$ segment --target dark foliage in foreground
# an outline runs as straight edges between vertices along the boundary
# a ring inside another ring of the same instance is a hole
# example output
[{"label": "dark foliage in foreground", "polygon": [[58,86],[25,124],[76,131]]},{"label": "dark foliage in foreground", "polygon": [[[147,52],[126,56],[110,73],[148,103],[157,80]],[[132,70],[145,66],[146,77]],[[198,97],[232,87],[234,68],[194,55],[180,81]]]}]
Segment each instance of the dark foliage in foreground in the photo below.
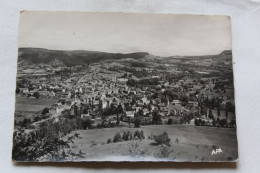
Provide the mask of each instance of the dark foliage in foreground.
[{"label": "dark foliage in foreground", "polygon": [[19,130],[14,132],[13,137],[13,142],[12,159],[18,161],[36,161],[42,157],[48,156],[49,161],[58,161],[65,160],[64,154],[58,152],[62,149],[70,148],[69,144],[72,140],[67,141],[61,138],[68,134],[74,130],[81,129],[84,127],[81,125],[85,123],[82,120],[77,118],[71,119],[66,119],[58,119],[56,122],[55,119],[51,119],[47,120],[40,124],[39,129],[35,130]]}]

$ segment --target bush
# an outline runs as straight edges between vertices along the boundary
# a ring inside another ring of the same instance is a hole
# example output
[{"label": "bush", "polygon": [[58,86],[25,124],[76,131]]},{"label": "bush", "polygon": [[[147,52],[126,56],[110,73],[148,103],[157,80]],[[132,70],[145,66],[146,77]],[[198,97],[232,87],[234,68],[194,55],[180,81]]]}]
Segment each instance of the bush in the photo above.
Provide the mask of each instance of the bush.
[{"label": "bush", "polygon": [[24,127],[26,127],[30,125],[31,123],[31,119],[27,118],[24,118],[24,119],[21,126]]},{"label": "bush", "polygon": [[50,118],[50,115],[42,115],[42,119],[46,119]]},{"label": "bush", "polygon": [[129,131],[125,132],[124,132],[122,136],[122,139],[125,141],[132,140],[132,133]]},{"label": "bush", "polygon": [[169,125],[173,124],[173,119],[171,118],[169,118],[167,124]]},{"label": "bush", "polygon": [[97,124],[97,128],[99,129],[103,127],[102,126],[101,124]]},{"label": "bush", "polygon": [[222,119],[219,121],[219,125],[222,127],[226,127],[227,123],[227,120],[226,119]]},{"label": "bush", "polygon": [[173,124],[179,124],[179,122],[176,118],[173,122]]},{"label": "bush", "polygon": [[120,142],[122,142],[122,138],[120,134],[121,133],[116,133],[116,134],[113,139],[113,143]]},{"label": "bush", "polygon": [[83,129],[91,129],[91,127],[92,123],[90,119],[87,119],[87,120],[83,122]]},{"label": "bush", "polygon": [[200,119],[195,119],[195,125],[197,126],[201,126],[202,124],[202,120]]},{"label": "bush", "polygon": [[110,122],[110,127],[113,128],[117,125],[113,122],[111,124]]},{"label": "bush", "polygon": [[38,92],[34,92],[33,95],[34,97],[39,98],[40,96],[40,94]]},{"label": "bush", "polygon": [[172,139],[169,138],[167,133],[165,131],[163,134],[156,136],[155,134],[154,139],[157,145],[165,145],[170,146],[170,140]]},{"label": "bush", "polygon": [[143,130],[141,130],[140,135],[141,139],[145,139],[145,138]]},{"label": "bush", "polygon": [[111,143],[112,141],[110,138],[107,140],[107,144]]},{"label": "bush", "polygon": [[135,123],[134,126],[134,127],[139,128],[141,123],[141,120],[138,118],[137,118],[134,123]]},{"label": "bush", "polygon": [[49,113],[49,109],[50,108],[46,107],[42,110],[42,114],[44,115],[48,113]]},{"label": "bush", "polygon": [[157,155],[158,158],[168,158],[173,151],[171,149],[170,151],[168,147],[162,147],[160,151]]},{"label": "bush", "polygon": [[154,138],[154,136],[152,132],[149,137],[148,135],[148,139],[153,140]]},{"label": "bush", "polygon": [[134,136],[135,139],[145,139],[144,133],[141,129],[141,131],[136,130],[138,131],[135,131]]},{"label": "bush", "polygon": [[35,117],[34,118],[34,122],[40,121],[41,119],[41,117],[37,116]]},{"label": "bush", "polygon": [[140,139],[140,132],[138,130],[134,132],[134,139]]}]

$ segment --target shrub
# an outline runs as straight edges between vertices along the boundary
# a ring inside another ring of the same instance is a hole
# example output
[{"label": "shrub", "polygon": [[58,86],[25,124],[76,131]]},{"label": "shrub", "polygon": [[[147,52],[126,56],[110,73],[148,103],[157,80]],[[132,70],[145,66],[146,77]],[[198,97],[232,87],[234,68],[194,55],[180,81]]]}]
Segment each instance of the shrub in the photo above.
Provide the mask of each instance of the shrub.
[{"label": "shrub", "polygon": [[140,139],[141,135],[139,131],[137,131],[139,130],[135,131],[134,136],[135,139]]},{"label": "shrub", "polygon": [[37,116],[35,117],[34,118],[34,122],[40,121],[41,119],[41,117]]},{"label": "shrub", "polygon": [[112,141],[110,138],[107,140],[107,144],[111,143]]},{"label": "shrub", "polygon": [[135,131],[134,136],[135,139],[145,139],[144,133],[143,130],[139,131],[137,131],[139,130]]},{"label": "shrub", "polygon": [[132,140],[132,133],[129,131],[125,132],[124,132],[122,136],[122,139],[125,141]]},{"label": "shrub", "polygon": [[101,126],[103,128],[110,128],[110,125],[106,123],[102,123]]},{"label": "shrub", "polygon": [[50,118],[50,115],[42,115],[42,119],[46,119]]},{"label": "shrub", "polygon": [[90,119],[87,119],[87,120],[83,122],[83,129],[91,129],[91,127],[92,123]]},{"label": "shrub", "polygon": [[202,120],[200,119],[195,119],[195,125],[197,126],[201,126],[202,124]]},{"label": "shrub", "polygon": [[113,121],[110,125],[111,128],[114,128],[116,125]]},{"label": "shrub", "polygon": [[157,156],[159,158],[168,158],[169,156],[173,151],[171,150],[169,150],[169,148],[165,146],[164,147],[163,146]]},{"label": "shrub", "polygon": [[227,123],[227,120],[226,119],[222,119],[219,121],[219,125],[222,127],[225,127]]},{"label": "shrub", "polygon": [[116,134],[113,139],[114,144],[115,143],[118,142],[122,142],[122,138],[120,134],[121,133],[116,133]]},{"label": "shrub", "polygon": [[173,124],[173,119],[171,118],[169,118],[167,124],[169,125]]},{"label": "shrub", "polygon": [[44,115],[48,113],[49,113],[49,109],[50,108],[46,107],[42,110],[42,114]]},{"label": "shrub", "polygon": [[22,123],[22,127],[26,127],[30,125],[31,123],[31,119],[27,118],[24,118],[23,122]]},{"label": "shrub", "polygon": [[153,121],[152,119],[153,124],[157,124],[156,125],[162,124],[162,120],[161,115],[156,112],[153,112],[153,116],[152,114],[153,118]]},{"label": "shrub", "polygon": [[130,140],[134,139],[133,138],[132,132],[128,131],[128,135]]},{"label": "shrub", "polygon": [[141,123],[141,120],[138,118],[137,118],[134,123],[135,123],[134,126],[134,127],[139,128]]},{"label": "shrub", "polygon": [[102,128],[102,125],[101,124],[97,124],[97,128],[100,128],[98,129]]},{"label": "shrub", "polygon": [[152,132],[150,136],[148,136],[148,139],[153,140],[154,138],[154,136]]},{"label": "shrub", "polygon": [[39,98],[40,96],[40,94],[38,92],[34,92],[33,95],[34,97]]},{"label": "shrub", "polygon": [[179,124],[179,122],[176,118],[173,122],[173,124]]},{"label": "shrub", "polygon": [[128,141],[128,137],[126,132],[124,130],[123,136],[122,134],[122,138],[124,141]]},{"label": "shrub", "polygon": [[141,139],[144,139],[145,138],[144,133],[145,132],[141,130],[141,134],[139,135],[141,135]]},{"label": "shrub", "polygon": [[145,139],[145,138],[143,130],[141,130],[140,135],[141,139]]},{"label": "shrub", "polygon": [[186,123],[184,121],[184,118],[180,118],[179,123],[180,124]]},{"label": "shrub", "polygon": [[154,139],[157,145],[165,145],[170,146],[170,140],[172,139],[169,138],[167,133],[165,131],[163,134],[156,136],[155,134]]}]

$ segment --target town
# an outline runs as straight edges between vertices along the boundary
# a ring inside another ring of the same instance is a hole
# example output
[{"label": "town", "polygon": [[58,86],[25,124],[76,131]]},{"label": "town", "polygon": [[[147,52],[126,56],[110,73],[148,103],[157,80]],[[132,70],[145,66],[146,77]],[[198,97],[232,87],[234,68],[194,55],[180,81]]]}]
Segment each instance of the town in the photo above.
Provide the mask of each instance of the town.
[{"label": "town", "polygon": [[16,97],[15,128],[17,133],[22,129],[24,133],[31,133],[42,129],[47,122],[53,124],[60,122],[69,122],[74,119],[74,127],[69,126],[68,132],[62,134],[61,129],[58,133],[63,137],[75,130],[82,129],[86,130],[121,127],[135,128],[158,125],[163,127],[164,125],[205,126],[209,128],[236,128],[233,79],[232,60],[232,56],[231,51],[224,51],[218,55],[199,57],[160,57],[146,54],[140,59],[129,58],[114,60],[106,60],[97,62],[67,66],[60,60],[55,58],[51,63],[34,63],[21,60],[18,63]]}]

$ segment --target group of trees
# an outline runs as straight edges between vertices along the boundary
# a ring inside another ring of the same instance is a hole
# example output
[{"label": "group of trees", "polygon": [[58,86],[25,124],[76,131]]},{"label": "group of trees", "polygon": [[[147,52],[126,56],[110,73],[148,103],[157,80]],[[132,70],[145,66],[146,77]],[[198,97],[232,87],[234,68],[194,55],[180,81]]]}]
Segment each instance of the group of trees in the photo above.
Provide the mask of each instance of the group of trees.
[{"label": "group of trees", "polygon": [[72,130],[79,129],[81,122],[74,119],[60,119],[56,122],[54,122],[54,119],[50,119],[41,123],[39,129],[27,132],[21,130],[14,132],[13,139],[13,156],[12,154],[14,160],[25,161],[37,161],[40,157],[48,155],[49,159],[57,161],[65,157],[59,154],[59,150],[63,148],[69,148],[68,142],[60,138],[70,133]]},{"label": "group of trees", "polygon": [[236,127],[236,123],[235,120],[231,120],[229,123],[226,119],[216,119],[218,120],[213,119],[211,124],[209,121],[207,121],[200,119],[195,119],[195,125],[198,126],[206,126],[221,127],[227,127],[232,128]]},{"label": "group of trees", "polygon": [[114,135],[113,140],[109,139],[108,138],[107,143],[109,143],[113,142],[113,143],[125,141],[136,140],[141,139],[145,139],[145,136],[143,130],[139,131],[140,130],[136,130],[135,132],[134,130],[134,133],[130,131],[124,131],[122,135],[118,132]]}]

